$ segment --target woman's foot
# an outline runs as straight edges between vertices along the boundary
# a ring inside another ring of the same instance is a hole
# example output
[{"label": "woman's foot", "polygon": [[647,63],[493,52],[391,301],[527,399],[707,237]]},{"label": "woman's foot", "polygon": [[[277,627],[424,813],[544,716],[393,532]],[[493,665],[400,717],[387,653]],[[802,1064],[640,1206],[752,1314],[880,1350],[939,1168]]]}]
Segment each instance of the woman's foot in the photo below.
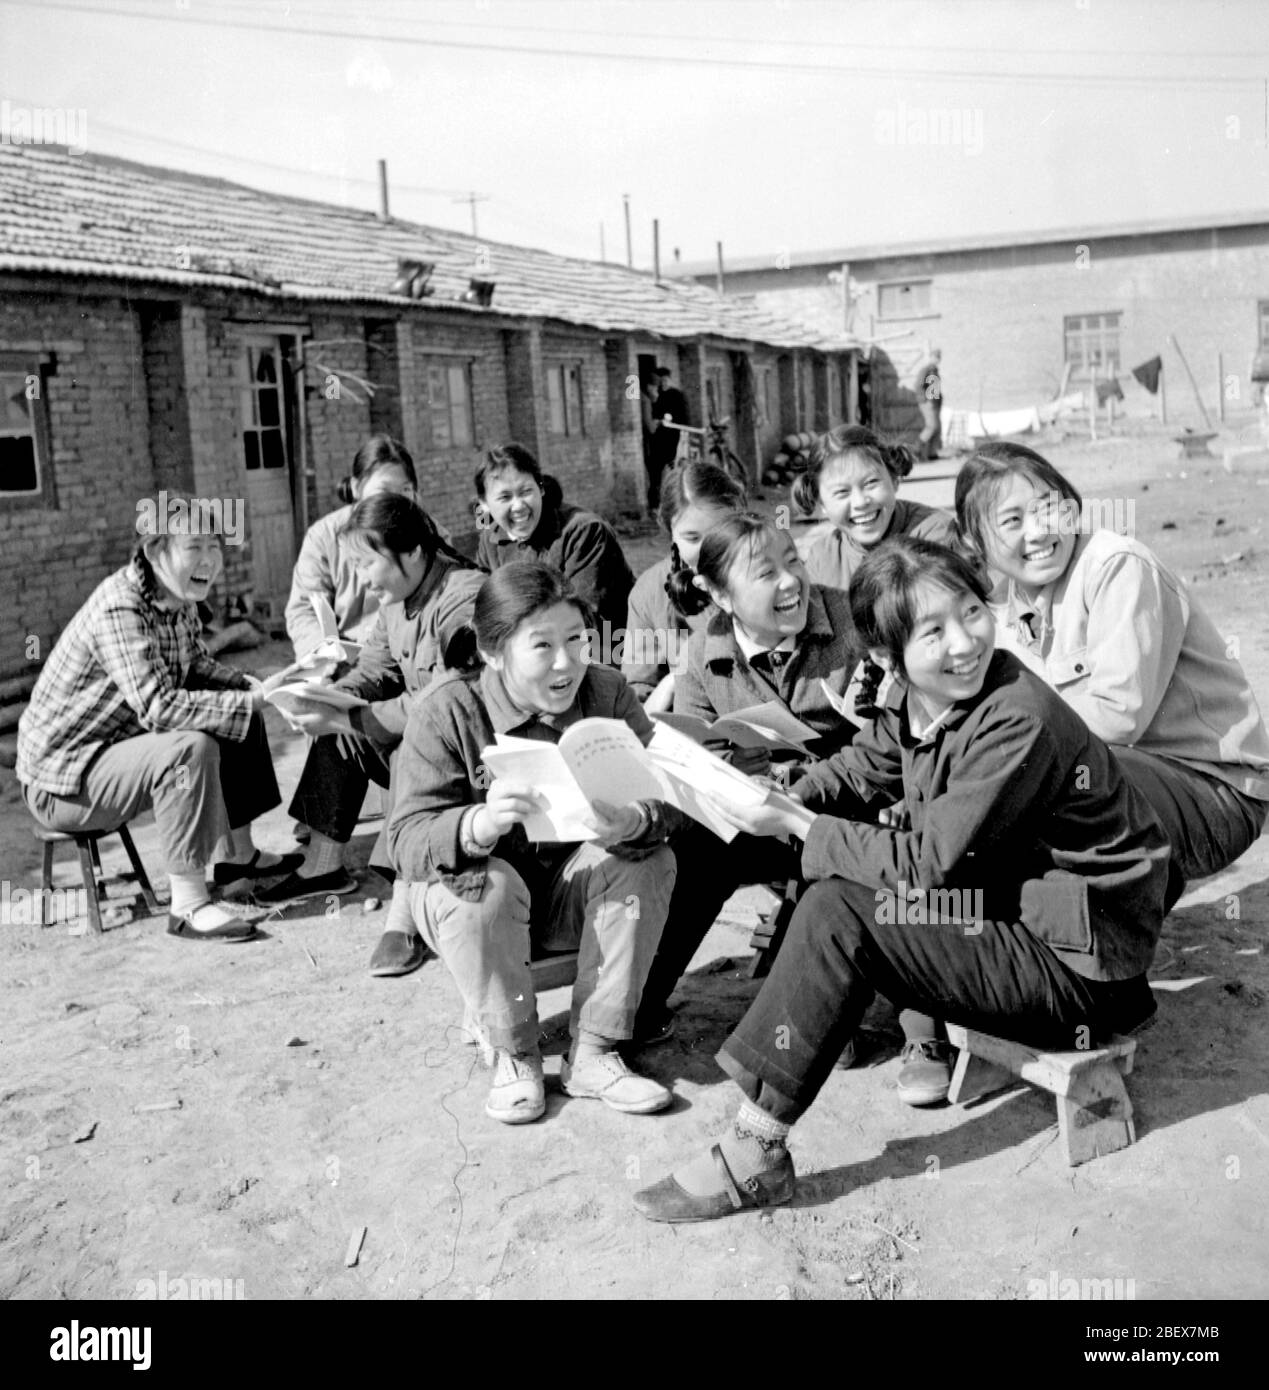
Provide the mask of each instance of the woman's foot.
[{"label": "woman's foot", "polygon": [[652,1080],[634,1073],[615,1050],[578,1056],[575,1061],[566,1060],[561,1067],[561,1081],[566,1092],[575,1098],[597,1098],[621,1113],[640,1114],[654,1113],[667,1107],[673,1100],[672,1091]]},{"label": "woman's foot", "polygon": [[419,933],[396,930],[386,930],[377,944],[370,961],[370,973],[372,977],[393,977],[402,976],[417,970],[428,960],[430,954]]},{"label": "woman's foot", "polygon": [[744,1209],[785,1204],[794,1197],[795,1175],[792,1159],[782,1139],[764,1139],[735,1124],[709,1151],[655,1184],[635,1194],[635,1208],[649,1220],[672,1223],[711,1220]]},{"label": "woman's foot", "polygon": [[297,872],[289,873],[285,879],[267,889],[258,890],[253,895],[257,903],[268,906],[272,906],[321,895],[346,896],[357,892],[357,880],[341,867],[331,872],[306,878]]},{"label": "woman's foot", "polygon": [[942,1039],[912,1039],[905,1043],[902,1054],[902,1065],[897,1082],[898,1097],[905,1104],[916,1107],[936,1105],[946,1100],[950,1089],[952,1048]]},{"label": "woman's foot", "polygon": [[256,919],[246,919],[233,915],[222,906],[208,901],[186,911],[169,913],[167,933],[186,940],[226,943],[249,941],[257,936]]},{"label": "woman's foot", "polygon": [[299,867],[303,861],[303,855],[299,853],[280,855],[267,851],[257,849],[241,858],[230,857],[216,864],[213,869],[213,882],[218,886],[227,886],[242,880],[272,877],[290,873]]},{"label": "woman's foot", "polygon": [[543,1115],[546,1108],[542,1060],[539,1053],[516,1054],[508,1050],[498,1049],[494,1054],[492,1083],[486,1104],[486,1115],[505,1124],[521,1124],[533,1122]]}]

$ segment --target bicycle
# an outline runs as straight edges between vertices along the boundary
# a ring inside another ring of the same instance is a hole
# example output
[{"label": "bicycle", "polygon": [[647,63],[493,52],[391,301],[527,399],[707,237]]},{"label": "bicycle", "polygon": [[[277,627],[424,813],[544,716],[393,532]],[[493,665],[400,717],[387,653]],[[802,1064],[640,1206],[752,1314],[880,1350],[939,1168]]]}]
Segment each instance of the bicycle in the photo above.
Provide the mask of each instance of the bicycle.
[{"label": "bicycle", "polygon": [[730,417],[719,420],[711,419],[707,427],[699,428],[680,424],[664,419],[661,424],[680,431],[679,445],[674,462],[674,466],[691,461],[706,460],[721,468],[744,487],[751,488],[752,481],[744,464],[730,447],[727,427]]}]

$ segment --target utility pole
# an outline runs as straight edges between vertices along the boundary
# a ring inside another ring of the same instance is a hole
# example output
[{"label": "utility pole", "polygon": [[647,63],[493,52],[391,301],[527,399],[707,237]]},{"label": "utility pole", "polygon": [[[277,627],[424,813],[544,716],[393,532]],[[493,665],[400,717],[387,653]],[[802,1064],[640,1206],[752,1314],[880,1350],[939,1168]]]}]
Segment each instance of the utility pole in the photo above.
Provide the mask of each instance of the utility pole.
[{"label": "utility pole", "polygon": [[381,220],[385,221],[389,220],[389,206],[388,187],[387,164],[385,159],[379,159],[378,168],[380,203],[379,216]]},{"label": "utility pole", "polygon": [[627,261],[628,268],[633,268],[633,257],[630,206],[630,194],[623,194],[626,237]]},{"label": "utility pole", "polygon": [[600,219],[599,226],[600,254],[600,259],[601,263],[606,263],[605,230],[603,221]]},{"label": "utility pole", "polygon": [[720,296],[724,294],[724,266],[723,243],[719,240],[716,244],[717,252],[717,271],[716,286],[717,292]]},{"label": "utility pole", "polygon": [[660,265],[659,219],[653,219],[652,227],[653,239],[654,282],[659,284],[661,280]]},{"label": "utility pole", "polygon": [[450,200],[454,203],[466,203],[470,205],[473,238],[478,237],[477,216],[477,202],[490,200],[488,195],[480,195],[472,192],[465,197]]}]

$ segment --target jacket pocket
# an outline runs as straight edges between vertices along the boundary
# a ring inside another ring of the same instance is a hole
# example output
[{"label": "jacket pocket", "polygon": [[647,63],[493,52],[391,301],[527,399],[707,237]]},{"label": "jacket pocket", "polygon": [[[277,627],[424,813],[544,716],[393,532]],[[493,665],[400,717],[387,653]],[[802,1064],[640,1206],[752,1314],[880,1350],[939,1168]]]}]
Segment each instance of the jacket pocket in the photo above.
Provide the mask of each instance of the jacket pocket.
[{"label": "jacket pocket", "polygon": [[1020,913],[1022,922],[1032,934],[1056,950],[1092,954],[1092,928],[1086,881],[1074,875],[1055,876],[1028,880],[1023,883],[1020,896]]},{"label": "jacket pocket", "polygon": [[1047,664],[1049,680],[1056,689],[1086,679],[1090,671],[1089,650],[1085,647],[1064,655],[1051,657]]}]

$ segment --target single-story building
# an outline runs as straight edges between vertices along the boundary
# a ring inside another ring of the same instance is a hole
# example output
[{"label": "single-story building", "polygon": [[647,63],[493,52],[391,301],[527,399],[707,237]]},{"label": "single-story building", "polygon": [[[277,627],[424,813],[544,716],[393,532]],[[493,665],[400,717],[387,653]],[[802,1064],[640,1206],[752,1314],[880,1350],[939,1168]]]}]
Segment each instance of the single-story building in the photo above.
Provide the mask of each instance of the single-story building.
[{"label": "single-story building", "polygon": [[336,487],[367,434],[385,430],[402,438],[419,463],[422,502],[460,541],[473,539],[472,476],[484,448],[515,438],[532,448],[572,500],[610,514],[640,510],[644,491],[639,380],[654,365],[670,366],[697,419],[730,416],[732,445],[755,478],[787,432],[825,427],[846,412],[854,342],[845,332],[818,333],[705,288],[331,205],[269,194],[228,182],[49,147],[2,145],[0,153],[0,583],[8,599],[0,616],[0,679],[29,674],[94,585],[128,556],[141,503],[166,491],[243,505],[246,543],[226,548],[226,572],[215,601],[225,613],[281,614],[299,541],[308,525],[337,504]]},{"label": "single-story building", "polygon": [[[884,430],[910,434],[920,429],[915,390],[917,373],[935,346],[941,349],[944,397],[949,409],[1009,411],[1050,401],[1065,382],[1076,389],[1113,374],[1121,383],[1129,412],[1160,414],[1165,404],[1175,423],[1201,424],[1187,365],[1211,418],[1255,410],[1258,393],[1251,379],[1252,358],[1269,350],[1269,214],[1258,213],[924,241],[892,246],[872,245],[731,261],[723,289],[738,302],[798,320],[815,332],[848,331],[868,350],[867,377],[871,421]],[[1162,358],[1165,401],[1149,393],[1131,377],[1133,368],[1155,357]],[[715,266],[684,262],[667,273],[702,285],[715,283]]]}]

